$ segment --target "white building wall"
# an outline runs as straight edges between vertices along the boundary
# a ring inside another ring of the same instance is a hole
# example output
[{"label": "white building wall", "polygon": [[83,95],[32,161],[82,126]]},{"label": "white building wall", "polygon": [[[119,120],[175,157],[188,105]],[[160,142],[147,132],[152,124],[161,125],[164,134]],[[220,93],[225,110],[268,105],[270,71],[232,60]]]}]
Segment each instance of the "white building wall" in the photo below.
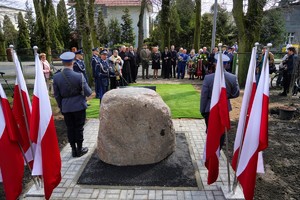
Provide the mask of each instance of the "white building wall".
[{"label": "white building wall", "polygon": [[[122,15],[124,14],[123,9],[124,11],[125,7],[107,7],[107,15],[105,16],[104,17],[106,25],[108,25],[109,21],[114,18],[116,18],[119,22],[121,25],[122,21]],[[139,18],[140,8],[141,7],[126,7],[129,9],[129,13],[132,20],[132,26],[134,30],[135,38],[135,47],[137,47],[138,41],[138,26],[137,26]],[[147,10],[145,10],[144,19],[144,39],[149,37],[149,14]]]},{"label": "white building wall", "polygon": [[5,7],[0,6],[0,19],[1,27],[3,27],[3,20],[5,15],[7,15],[10,19],[14,25],[16,29],[17,31],[18,29],[18,12],[19,14],[20,10],[23,15],[23,17],[24,17],[26,13],[25,11],[11,8]]}]

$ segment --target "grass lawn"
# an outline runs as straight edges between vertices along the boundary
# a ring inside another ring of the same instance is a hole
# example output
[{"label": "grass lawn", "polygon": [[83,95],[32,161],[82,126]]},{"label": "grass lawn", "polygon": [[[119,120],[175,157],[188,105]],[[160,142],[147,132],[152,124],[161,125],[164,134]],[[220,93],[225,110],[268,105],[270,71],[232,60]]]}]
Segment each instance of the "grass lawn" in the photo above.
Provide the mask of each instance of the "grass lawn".
[{"label": "grass lawn", "polygon": [[[199,92],[197,92],[191,84],[142,84],[145,85],[156,85],[156,90],[160,95],[165,102],[171,109],[172,118],[176,119],[177,118],[202,118],[199,112],[200,101],[200,97]],[[98,118],[99,114],[99,99],[93,99],[88,102],[90,105],[87,110],[87,118]],[[139,86],[143,86],[140,84],[132,84]]]}]

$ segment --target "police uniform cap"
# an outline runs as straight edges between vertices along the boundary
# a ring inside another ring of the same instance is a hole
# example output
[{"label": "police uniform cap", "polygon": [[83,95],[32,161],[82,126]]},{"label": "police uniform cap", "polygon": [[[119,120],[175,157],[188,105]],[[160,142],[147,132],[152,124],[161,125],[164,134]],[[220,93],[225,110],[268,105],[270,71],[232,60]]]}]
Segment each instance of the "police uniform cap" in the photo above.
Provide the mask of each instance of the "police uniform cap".
[{"label": "police uniform cap", "polygon": [[75,54],[72,52],[64,52],[64,53],[60,55],[60,59],[64,62],[72,62],[74,59],[75,58]]},{"label": "police uniform cap", "polygon": [[83,51],[81,50],[79,50],[74,53],[76,54],[83,54]]},{"label": "police uniform cap", "polygon": [[101,55],[106,54],[108,54],[107,50],[105,49],[100,52]]},{"label": "police uniform cap", "polygon": [[99,51],[99,49],[100,48],[96,47],[91,50],[93,51]]}]

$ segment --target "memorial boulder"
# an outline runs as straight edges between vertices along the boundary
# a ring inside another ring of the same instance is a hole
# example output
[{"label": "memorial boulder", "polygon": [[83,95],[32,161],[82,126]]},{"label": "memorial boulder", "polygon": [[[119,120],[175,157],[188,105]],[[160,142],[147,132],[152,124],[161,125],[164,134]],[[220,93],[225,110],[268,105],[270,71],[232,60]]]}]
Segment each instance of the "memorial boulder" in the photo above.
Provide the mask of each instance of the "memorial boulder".
[{"label": "memorial boulder", "polygon": [[100,120],[97,151],[99,158],[103,161],[109,164],[120,166],[140,165],[156,163],[162,160],[172,153],[175,149],[176,142],[175,139],[175,132],[169,108],[158,94],[154,91],[149,89],[143,88],[127,87],[129,88],[115,89],[110,91],[105,94],[102,100],[100,110]]}]

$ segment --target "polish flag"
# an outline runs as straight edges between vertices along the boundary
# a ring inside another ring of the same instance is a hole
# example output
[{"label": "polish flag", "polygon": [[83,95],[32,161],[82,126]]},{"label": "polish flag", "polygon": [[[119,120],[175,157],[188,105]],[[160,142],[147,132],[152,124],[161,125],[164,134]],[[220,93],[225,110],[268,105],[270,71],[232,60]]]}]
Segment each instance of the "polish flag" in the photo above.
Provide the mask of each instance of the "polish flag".
[{"label": "polish flag", "polygon": [[[242,104],[237,131],[234,146],[234,151],[232,161],[232,167],[234,171],[236,171],[236,167],[238,163],[240,147],[240,145],[243,145],[243,142],[240,141],[244,139],[245,130],[247,129],[247,128],[249,117],[252,107],[254,98],[256,91],[257,86],[255,74],[256,68],[256,59],[257,49],[253,46],[251,58],[249,66],[244,93]],[[260,151],[259,155],[259,159],[257,168],[257,172],[262,173],[264,173],[263,160],[262,154]]]},{"label": "polish flag", "polygon": [[[246,130],[242,149],[239,162],[236,171],[238,179],[243,189],[243,192],[246,200],[252,200],[254,196],[254,192],[256,179],[256,176],[259,158],[259,153],[268,147],[268,115],[269,93],[269,65],[268,56],[265,56],[261,74],[258,86],[255,95],[252,107],[255,108],[255,112],[250,112],[248,124]],[[267,50],[265,55],[269,55]]]},{"label": "polish flag", "polygon": [[230,129],[230,120],[229,115],[227,95],[225,81],[223,64],[221,58],[222,54],[219,52],[219,58],[217,62],[216,72],[215,73],[211,100],[210,111],[208,126],[206,145],[204,152],[205,165],[208,170],[208,184],[212,184],[217,180],[219,172],[219,166],[220,144],[220,140],[221,136],[225,133],[225,128]]},{"label": "polish flag", "polygon": [[[20,135],[20,139],[19,140],[25,154],[27,161],[29,162],[33,160],[32,149],[31,151],[30,144],[31,146],[29,139],[30,141],[29,133],[31,114],[31,108],[32,110],[30,99],[25,81],[20,65],[17,55],[15,51],[13,51],[13,58],[16,68],[16,81],[14,89],[13,109],[13,113],[19,128]],[[33,163],[31,162],[31,168]]]},{"label": "polish flag", "polygon": [[30,128],[30,135],[32,142],[36,144],[36,148],[35,152],[34,163],[32,173],[33,176],[39,176],[39,175],[43,177],[44,185],[45,198],[49,199],[55,187],[60,183],[61,179],[61,163],[60,152],[53,118],[52,111],[47,88],[39,58],[37,53],[35,56],[35,71],[36,69],[35,80],[33,97],[32,108],[32,112]]},{"label": "polish flag", "polygon": [[3,183],[4,187],[5,195],[7,200],[13,200],[18,199],[22,191],[22,182],[24,171],[24,162],[22,154],[20,148],[18,144],[18,139],[16,134],[18,130],[10,105],[1,84],[0,85],[0,123],[0,178]]}]

